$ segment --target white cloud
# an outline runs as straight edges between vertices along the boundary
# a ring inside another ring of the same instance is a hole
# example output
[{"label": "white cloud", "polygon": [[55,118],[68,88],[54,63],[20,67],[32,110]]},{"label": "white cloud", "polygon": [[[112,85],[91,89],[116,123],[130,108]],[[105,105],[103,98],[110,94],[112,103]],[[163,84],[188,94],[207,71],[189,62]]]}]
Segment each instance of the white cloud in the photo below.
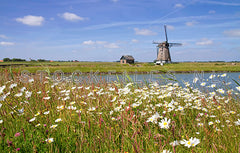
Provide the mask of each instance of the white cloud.
[{"label": "white cloud", "polygon": [[16,44],[12,42],[0,42],[0,46],[11,46]]},{"label": "white cloud", "polygon": [[182,4],[178,3],[179,4],[175,4],[174,8],[183,8],[184,6]]},{"label": "white cloud", "polygon": [[87,40],[89,41],[85,41],[81,44],[85,45],[89,45],[96,46],[97,45],[101,47],[108,48],[119,48],[119,46],[115,43],[110,43],[106,41],[97,41]]},{"label": "white cloud", "polygon": [[105,44],[104,47],[107,48],[119,48],[119,46],[115,43],[107,43],[109,44]]},{"label": "white cloud", "polygon": [[131,42],[133,43],[137,43],[140,42],[136,39],[132,39]]},{"label": "white cloud", "polygon": [[167,25],[167,29],[172,30],[174,30],[174,26],[170,25]]},{"label": "white cloud", "polygon": [[213,43],[213,41],[206,38],[201,39],[200,41],[196,42],[196,45],[203,45],[201,46],[208,45],[212,45]]},{"label": "white cloud", "polygon": [[73,13],[66,12],[61,15],[60,16],[66,20],[71,21],[82,21],[86,19],[84,18],[79,16]]},{"label": "white cloud", "polygon": [[188,22],[184,23],[188,26],[193,26],[199,22],[193,21]]},{"label": "white cloud", "polygon": [[231,37],[240,37],[240,29],[234,29],[232,30],[227,30],[222,33],[225,35]]},{"label": "white cloud", "polygon": [[27,15],[29,16],[25,16],[22,18],[17,18],[16,21],[19,22],[20,22],[27,25],[32,26],[41,26],[43,24],[44,20],[45,19],[41,16],[37,16]]},{"label": "white cloud", "polygon": [[207,0],[209,1],[199,1],[197,2],[204,3],[213,4],[227,6],[240,6],[240,3],[231,3],[223,2],[215,1],[211,1]]},{"label": "white cloud", "polygon": [[108,43],[105,41],[97,41],[87,40],[89,41],[85,41],[81,44],[86,45],[103,45]]},{"label": "white cloud", "polygon": [[86,45],[94,45],[96,43],[94,41],[90,40],[86,41],[85,41],[81,44]]},{"label": "white cloud", "polygon": [[144,29],[134,28],[135,34],[138,35],[150,36],[151,35],[155,35],[158,34],[147,29]]},{"label": "white cloud", "polygon": [[118,2],[120,0],[110,0],[113,2]]},{"label": "white cloud", "polygon": [[105,41],[96,41],[96,44],[102,45],[108,43]]},{"label": "white cloud", "polygon": [[7,39],[7,36],[3,35],[0,35],[0,38],[5,39]]},{"label": "white cloud", "polygon": [[211,14],[215,14],[217,12],[215,10],[211,10],[207,13]]}]

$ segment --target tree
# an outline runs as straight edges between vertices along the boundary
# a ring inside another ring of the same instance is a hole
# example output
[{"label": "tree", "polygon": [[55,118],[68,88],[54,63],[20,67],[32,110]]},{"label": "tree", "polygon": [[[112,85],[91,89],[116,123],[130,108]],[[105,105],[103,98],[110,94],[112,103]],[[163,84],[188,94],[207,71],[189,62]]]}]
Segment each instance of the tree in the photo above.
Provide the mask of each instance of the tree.
[{"label": "tree", "polygon": [[6,62],[10,62],[12,60],[9,58],[4,58],[3,61]]}]

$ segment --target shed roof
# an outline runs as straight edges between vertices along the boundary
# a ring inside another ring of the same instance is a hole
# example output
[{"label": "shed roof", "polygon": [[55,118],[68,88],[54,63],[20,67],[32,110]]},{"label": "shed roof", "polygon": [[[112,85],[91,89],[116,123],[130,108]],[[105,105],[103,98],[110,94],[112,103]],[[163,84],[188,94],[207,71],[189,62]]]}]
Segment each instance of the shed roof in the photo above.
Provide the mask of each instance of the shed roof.
[{"label": "shed roof", "polygon": [[120,60],[124,59],[129,60],[134,60],[133,56],[131,55],[123,55],[120,59]]}]

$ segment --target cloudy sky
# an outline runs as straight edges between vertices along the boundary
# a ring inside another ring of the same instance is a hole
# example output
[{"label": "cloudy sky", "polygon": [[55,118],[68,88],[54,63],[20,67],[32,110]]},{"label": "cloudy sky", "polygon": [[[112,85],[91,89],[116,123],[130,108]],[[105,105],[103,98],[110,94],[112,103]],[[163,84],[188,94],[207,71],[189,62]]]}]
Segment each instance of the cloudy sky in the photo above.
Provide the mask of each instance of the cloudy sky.
[{"label": "cloudy sky", "polygon": [[7,57],[11,58],[38,59],[61,60],[98,61],[118,61],[122,55],[128,54],[133,55],[137,61],[146,62],[152,62],[156,57],[156,45],[152,44],[152,40],[161,42],[165,40],[164,31],[164,24],[167,25],[169,42],[182,43],[182,47],[172,47],[170,50],[173,61],[240,61],[240,0],[131,0],[0,0],[0,59]]}]

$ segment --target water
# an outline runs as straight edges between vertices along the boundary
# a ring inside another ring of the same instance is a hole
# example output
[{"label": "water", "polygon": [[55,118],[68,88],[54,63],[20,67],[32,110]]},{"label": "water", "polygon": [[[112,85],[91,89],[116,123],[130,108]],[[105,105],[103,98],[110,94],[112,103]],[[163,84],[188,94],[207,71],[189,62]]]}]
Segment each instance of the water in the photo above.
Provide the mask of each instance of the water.
[{"label": "water", "polygon": [[[133,82],[133,83],[144,84],[153,82],[157,82],[162,85],[164,84],[171,83],[179,83],[179,85],[184,86],[184,83],[188,82],[190,84],[196,86],[209,86],[216,83],[216,87],[223,86],[221,85],[228,86],[231,88],[234,88],[238,86],[233,80],[237,80],[240,84],[240,72],[220,73],[211,72],[213,73],[194,72],[196,73],[176,73],[156,74],[157,73],[141,74],[138,73],[134,74],[129,74],[129,75],[124,73],[120,74],[107,74],[101,75],[92,73],[85,75],[72,75],[68,77],[68,81],[69,79],[72,81],[76,82],[80,82],[84,80],[86,82],[93,82],[97,83],[101,81],[102,80],[109,82],[116,81],[124,83]],[[194,78],[196,82],[193,82]],[[197,82],[196,80],[195,78],[197,78]]]}]

